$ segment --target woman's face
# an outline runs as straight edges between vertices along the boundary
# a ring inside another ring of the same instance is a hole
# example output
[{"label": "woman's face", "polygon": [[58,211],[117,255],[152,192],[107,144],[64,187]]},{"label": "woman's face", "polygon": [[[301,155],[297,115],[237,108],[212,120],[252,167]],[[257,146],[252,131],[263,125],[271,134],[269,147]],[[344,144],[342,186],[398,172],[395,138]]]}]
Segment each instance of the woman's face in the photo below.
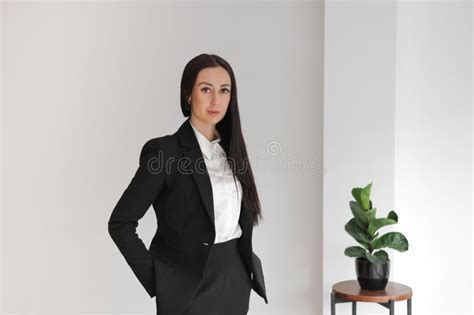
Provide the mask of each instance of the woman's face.
[{"label": "woman's face", "polygon": [[191,103],[191,115],[200,122],[208,124],[216,124],[225,116],[231,97],[231,79],[227,71],[223,67],[217,66],[219,67],[204,68],[199,72],[193,87],[192,93],[188,99]]}]

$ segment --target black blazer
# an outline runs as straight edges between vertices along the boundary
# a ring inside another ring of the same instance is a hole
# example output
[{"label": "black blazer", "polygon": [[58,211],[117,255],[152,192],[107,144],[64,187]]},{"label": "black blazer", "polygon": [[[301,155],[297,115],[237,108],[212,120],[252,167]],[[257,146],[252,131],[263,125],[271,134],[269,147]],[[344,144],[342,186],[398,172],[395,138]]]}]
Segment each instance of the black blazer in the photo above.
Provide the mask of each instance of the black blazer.
[{"label": "black blazer", "polygon": [[[139,165],[133,178],[114,208],[108,223],[108,230],[110,235],[136,276],[151,297],[156,297],[157,312],[161,315],[175,315],[180,313],[196,292],[201,281],[208,257],[215,238],[214,210],[211,184],[200,147],[188,118],[174,134],[150,139],[143,146],[140,154]],[[242,201],[239,222],[243,233],[236,244],[252,279],[252,288],[268,304],[261,261],[252,248],[252,235],[253,227],[252,214]],[[135,232],[139,222],[151,205],[154,207],[158,227],[148,250]]]}]

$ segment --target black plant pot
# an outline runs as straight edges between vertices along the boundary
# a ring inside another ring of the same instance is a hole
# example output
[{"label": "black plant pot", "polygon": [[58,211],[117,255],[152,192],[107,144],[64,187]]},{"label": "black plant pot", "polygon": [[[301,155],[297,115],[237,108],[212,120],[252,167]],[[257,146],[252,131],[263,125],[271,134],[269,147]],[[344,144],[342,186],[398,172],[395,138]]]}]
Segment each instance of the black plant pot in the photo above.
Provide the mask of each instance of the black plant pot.
[{"label": "black plant pot", "polygon": [[367,258],[363,257],[358,257],[355,261],[355,265],[356,269],[357,279],[361,288],[367,290],[384,290],[388,281],[390,269],[390,260],[389,260],[383,264],[374,264],[370,262]]}]

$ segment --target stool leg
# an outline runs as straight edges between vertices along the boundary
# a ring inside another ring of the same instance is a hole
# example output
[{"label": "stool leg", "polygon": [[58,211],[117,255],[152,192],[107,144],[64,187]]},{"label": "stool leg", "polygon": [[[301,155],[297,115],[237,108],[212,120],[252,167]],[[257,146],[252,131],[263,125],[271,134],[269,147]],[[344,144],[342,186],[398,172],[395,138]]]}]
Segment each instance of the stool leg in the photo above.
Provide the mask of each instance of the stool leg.
[{"label": "stool leg", "polygon": [[389,309],[390,309],[389,313],[390,315],[394,315],[395,311],[394,304],[394,300],[390,300],[389,303]]},{"label": "stool leg", "polygon": [[335,315],[335,296],[333,292],[331,292],[331,315]]},{"label": "stool leg", "polygon": [[354,301],[352,303],[352,315],[356,315],[357,314],[356,303],[358,302]]},{"label": "stool leg", "polygon": [[407,300],[407,314],[410,315],[412,314],[412,299],[410,298],[408,299]]}]

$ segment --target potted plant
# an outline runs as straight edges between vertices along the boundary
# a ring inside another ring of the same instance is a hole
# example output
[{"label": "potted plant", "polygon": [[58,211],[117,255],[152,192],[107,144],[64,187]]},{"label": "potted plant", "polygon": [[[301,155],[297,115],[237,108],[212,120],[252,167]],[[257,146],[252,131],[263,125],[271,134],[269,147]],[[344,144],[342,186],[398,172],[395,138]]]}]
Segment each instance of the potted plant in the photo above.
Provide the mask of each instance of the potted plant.
[{"label": "potted plant", "polygon": [[399,232],[389,232],[379,237],[378,230],[383,227],[389,225],[398,223],[398,216],[393,210],[389,212],[386,218],[376,218],[376,208],[372,208],[372,202],[370,198],[372,182],[363,188],[356,187],[352,189],[352,196],[356,199],[349,202],[350,207],[353,217],[345,225],[345,231],[353,237],[362,246],[352,246],[345,249],[344,254],[349,257],[355,257],[355,264],[358,283],[362,289],[371,290],[383,290],[388,282],[390,267],[390,260],[387,253],[383,248],[391,248],[403,252],[408,251],[408,242],[405,236]]}]

